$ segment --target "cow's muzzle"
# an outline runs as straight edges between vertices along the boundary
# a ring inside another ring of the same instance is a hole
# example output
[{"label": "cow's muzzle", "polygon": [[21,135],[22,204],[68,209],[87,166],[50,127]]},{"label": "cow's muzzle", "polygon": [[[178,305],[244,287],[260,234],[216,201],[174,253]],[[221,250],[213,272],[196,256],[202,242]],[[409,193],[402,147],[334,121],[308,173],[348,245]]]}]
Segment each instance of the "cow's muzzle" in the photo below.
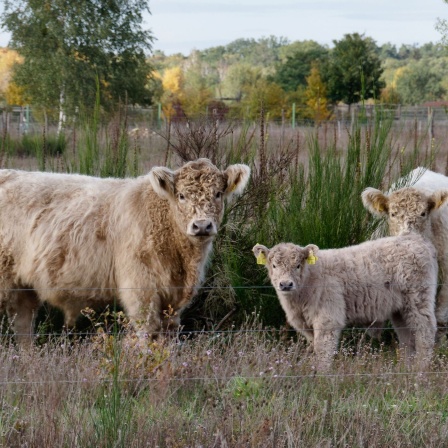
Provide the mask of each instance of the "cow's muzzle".
[{"label": "cow's muzzle", "polygon": [[211,219],[198,219],[191,222],[188,227],[188,233],[190,236],[201,237],[208,237],[216,235],[217,231],[216,227],[214,223]]},{"label": "cow's muzzle", "polygon": [[291,291],[295,289],[294,284],[294,282],[289,280],[284,280],[279,282],[279,290],[283,292],[287,292]]}]

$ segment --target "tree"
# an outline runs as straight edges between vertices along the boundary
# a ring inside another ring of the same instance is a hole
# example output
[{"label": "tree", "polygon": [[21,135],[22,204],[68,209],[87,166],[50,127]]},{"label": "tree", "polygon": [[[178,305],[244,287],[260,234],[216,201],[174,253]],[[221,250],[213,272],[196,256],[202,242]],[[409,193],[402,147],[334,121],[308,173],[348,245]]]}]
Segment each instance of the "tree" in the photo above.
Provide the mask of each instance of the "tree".
[{"label": "tree", "polygon": [[286,51],[286,46],[284,51],[287,55],[284,63],[277,65],[276,72],[272,79],[272,81],[280,85],[286,91],[292,92],[296,90],[298,86],[306,86],[306,78],[310,73],[312,65],[319,61],[324,61],[328,54],[328,49],[314,41],[306,41],[302,42],[297,42],[288,46],[294,49],[292,54],[288,54],[291,50]]},{"label": "tree", "polygon": [[319,70],[316,64],[314,64],[309,75],[306,79],[307,83],[307,87],[305,91],[306,103],[308,107],[310,117],[314,119],[317,122],[328,119],[330,112],[328,109],[327,91],[326,87],[321,78]]},{"label": "tree", "polygon": [[163,94],[161,99],[164,115],[169,120],[173,119],[176,115],[179,108],[184,99],[184,88],[185,80],[183,70],[178,66],[165,70],[165,71],[162,77]]},{"label": "tree", "polygon": [[36,105],[49,109],[58,109],[61,115],[74,112],[78,107],[90,107],[94,102],[98,86],[100,86],[103,107],[113,109],[119,101],[132,103],[148,104],[151,100],[147,86],[150,67],[146,60],[145,50],[151,50],[153,37],[149,31],[142,29],[142,12],[148,9],[147,0],[79,0],[71,2],[64,0],[4,0],[4,11],[1,17],[3,28],[11,32],[10,46],[24,58],[23,64],[17,64],[14,69],[13,80]]},{"label": "tree", "polygon": [[242,116],[245,118],[256,120],[259,116],[262,107],[263,108],[266,116],[270,119],[281,119],[285,111],[288,107],[287,96],[280,86],[265,79],[259,79],[253,84],[247,87],[239,108]]},{"label": "tree", "polygon": [[333,41],[335,46],[331,52],[328,63],[322,71],[323,78],[327,85],[329,98],[335,102],[342,101],[349,104],[358,102],[363,99],[374,98],[379,98],[380,92],[384,86],[384,82],[380,79],[383,72],[378,54],[379,50],[374,41],[370,38],[366,38],[358,33],[347,34],[339,41]]},{"label": "tree", "polygon": [[10,82],[12,68],[15,64],[23,62],[23,58],[15,51],[7,48],[1,48],[0,51],[0,96],[2,99],[6,96]]},{"label": "tree", "polygon": [[404,104],[410,104],[415,105],[427,101],[441,100],[446,93],[446,89],[442,86],[442,74],[434,69],[427,59],[423,59],[419,61],[413,61],[405,67],[397,75],[396,86],[396,90]]}]

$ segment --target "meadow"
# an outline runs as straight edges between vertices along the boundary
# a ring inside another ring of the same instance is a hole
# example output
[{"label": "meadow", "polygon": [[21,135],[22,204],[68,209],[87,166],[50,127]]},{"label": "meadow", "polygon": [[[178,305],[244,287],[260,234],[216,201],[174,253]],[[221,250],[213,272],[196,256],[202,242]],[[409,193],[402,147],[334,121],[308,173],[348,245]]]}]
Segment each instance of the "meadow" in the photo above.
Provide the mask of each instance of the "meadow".
[{"label": "meadow", "polygon": [[16,347],[4,319],[0,356],[0,446],[17,447],[443,447],[448,437],[448,355],[446,341],[437,348],[430,367],[424,373],[404,364],[391,329],[384,329],[381,341],[370,340],[366,328],[347,328],[332,369],[326,374],[317,371],[305,342],[286,325],[284,314],[262,268],[256,265],[251,249],[257,242],[269,246],[282,241],[317,244],[320,248],[341,247],[367,240],[380,223],[373,220],[363,207],[359,195],[368,186],[384,189],[417,166],[445,169],[448,155],[443,129],[436,129],[429,139],[426,130],[394,121],[387,113],[360,120],[350,127],[339,128],[336,123],[284,128],[266,122],[262,111],[258,123],[220,123],[203,119],[130,135],[125,113],[105,123],[96,111],[60,136],[47,132],[19,137],[3,133],[0,151],[2,167],[85,173],[100,176],[134,176],[147,172],[152,165],[177,166],[184,161],[207,156],[219,167],[238,162],[250,164],[253,173],[246,194],[228,206],[214,249],[204,286],[182,316],[183,331],[174,337],[159,339],[138,347],[123,313],[113,306],[102,314],[87,309],[77,331],[63,331],[57,311],[43,307],[37,324],[35,345],[26,349]]}]

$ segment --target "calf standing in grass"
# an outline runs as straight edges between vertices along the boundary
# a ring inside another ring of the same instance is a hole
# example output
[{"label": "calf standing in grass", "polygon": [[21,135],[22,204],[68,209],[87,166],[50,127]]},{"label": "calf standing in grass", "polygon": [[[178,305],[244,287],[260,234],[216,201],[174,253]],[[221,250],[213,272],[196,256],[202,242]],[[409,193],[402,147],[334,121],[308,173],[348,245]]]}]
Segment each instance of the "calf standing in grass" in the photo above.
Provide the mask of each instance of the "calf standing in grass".
[{"label": "calf standing in grass", "polygon": [[281,243],[270,249],[258,243],[252,250],[260,264],[266,264],[269,276],[290,324],[312,344],[318,359],[319,368],[324,370],[329,367],[333,355],[337,349],[342,330],[349,324],[365,324],[392,319],[401,347],[405,348],[407,357],[416,354],[420,361],[428,361],[432,353],[436,329],[434,306],[437,283],[437,264],[435,250],[432,244],[419,235],[384,238],[341,249],[320,250],[313,244],[303,247],[289,243]]},{"label": "calf standing in grass", "polygon": [[[419,179],[413,187],[405,187],[385,195],[379,189],[367,188],[362,194],[362,200],[364,205],[373,215],[387,219],[390,234],[394,236],[415,233],[422,235],[433,244],[437,252],[439,271],[439,279],[441,286],[436,299],[436,313],[437,324],[439,328],[438,337],[445,333],[448,322],[448,208],[445,204],[448,200],[448,190],[441,190],[448,187],[448,178],[440,174],[427,170]],[[417,169],[410,173],[412,177],[416,177]]]},{"label": "calf standing in grass", "polygon": [[155,167],[146,175],[133,179],[103,179],[80,175],[0,170],[0,303],[11,317],[19,341],[31,341],[34,317],[41,301],[46,301],[64,311],[66,324],[72,326],[82,308],[104,301],[117,299],[136,328],[142,334],[150,334],[179,323],[179,313],[190,301],[203,279],[206,262],[223,216],[225,199],[242,193],[249,179],[249,167],[241,164],[233,165],[222,171],[205,158],[188,163],[175,171],[162,167]]}]

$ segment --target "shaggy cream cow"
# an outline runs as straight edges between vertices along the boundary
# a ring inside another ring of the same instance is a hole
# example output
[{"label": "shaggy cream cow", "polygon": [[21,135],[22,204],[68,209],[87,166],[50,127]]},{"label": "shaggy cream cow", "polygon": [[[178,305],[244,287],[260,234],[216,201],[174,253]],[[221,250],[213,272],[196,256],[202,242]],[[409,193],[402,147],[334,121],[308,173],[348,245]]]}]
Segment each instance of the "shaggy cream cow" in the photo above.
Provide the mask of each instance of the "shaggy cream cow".
[{"label": "shaggy cream cow", "polygon": [[417,354],[420,361],[428,361],[432,351],[436,329],[434,311],[437,277],[437,266],[435,250],[431,243],[419,235],[388,237],[340,249],[320,250],[313,244],[303,247],[289,243],[281,243],[270,249],[258,243],[252,250],[259,263],[267,265],[269,277],[285,312],[288,322],[312,344],[320,369],[327,369],[337,348],[342,329],[350,324],[364,324],[391,319],[394,324],[401,346],[406,348],[407,356]]},{"label": "shaggy cream cow", "polygon": [[234,164],[223,171],[217,169],[207,158],[188,163],[175,171],[162,167],[155,167],[146,175],[133,179],[103,179],[73,174],[61,174],[0,170],[0,301],[13,321],[14,329],[20,341],[30,340],[36,310],[42,300],[64,310],[66,325],[72,326],[83,307],[102,301],[118,300],[140,334],[149,334],[179,324],[179,312],[188,304],[203,279],[205,265],[224,212],[224,200],[242,193],[249,179],[250,171],[248,165]]},{"label": "shaggy cream cow", "polygon": [[406,176],[411,182],[416,181],[412,187],[405,187],[384,195],[379,189],[367,188],[362,194],[362,200],[364,205],[374,216],[387,218],[390,235],[400,235],[414,232],[422,235],[432,242],[436,249],[438,255],[439,277],[441,284],[436,301],[436,314],[437,324],[439,328],[438,337],[445,332],[448,321],[448,207],[444,206],[448,199],[448,178],[440,174],[429,171],[423,172],[420,167]]}]

